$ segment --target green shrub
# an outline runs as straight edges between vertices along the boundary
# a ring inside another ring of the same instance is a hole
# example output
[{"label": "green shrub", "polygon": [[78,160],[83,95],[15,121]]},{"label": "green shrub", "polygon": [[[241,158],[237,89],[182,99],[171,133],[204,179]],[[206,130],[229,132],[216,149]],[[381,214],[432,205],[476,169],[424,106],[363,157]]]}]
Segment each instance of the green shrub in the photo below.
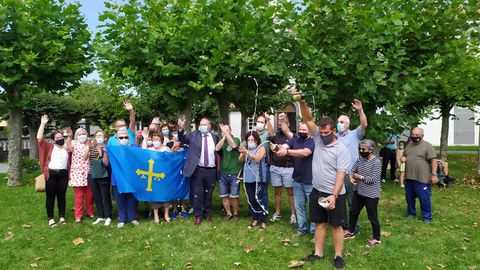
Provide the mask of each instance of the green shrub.
[{"label": "green shrub", "polygon": [[35,159],[32,159],[28,157],[21,157],[21,163],[22,169],[26,171],[27,173],[31,173],[40,169],[39,160]]}]

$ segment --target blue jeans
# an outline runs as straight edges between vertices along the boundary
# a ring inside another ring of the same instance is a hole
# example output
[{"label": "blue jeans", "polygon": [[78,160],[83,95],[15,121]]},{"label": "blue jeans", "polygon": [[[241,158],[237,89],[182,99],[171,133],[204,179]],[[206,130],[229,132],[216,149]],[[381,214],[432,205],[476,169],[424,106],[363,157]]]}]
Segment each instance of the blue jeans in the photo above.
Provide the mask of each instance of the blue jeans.
[{"label": "blue jeans", "polygon": [[416,198],[418,197],[420,203],[420,207],[423,219],[429,221],[432,219],[431,196],[431,184],[425,184],[415,180],[406,179],[405,184],[405,194],[407,205],[407,216],[416,216]]},{"label": "blue jeans", "polygon": [[138,201],[134,196],[133,193],[119,193],[118,190],[117,186],[114,185],[113,188],[114,196],[116,201],[118,212],[118,222],[120,223],[124,223],[128,221],[132,221],[137,219],[137,213],[136,213]]},{"label": "blue jeans", "polygon": [[[297,230],[299,233],[306,234],[308,231],[307,204],[309,200],[310,193],[312,192],[313,186],[312,184],[306,184],[294,181],[293,185],[294,199],[295,206],[297,219],[297,226],[298,224]],[[313,235],[315,231],[315,224],[310,221],[310,231]]]},{"label": "blue jeans", "polygon": [[239,196],[239,184],[237,178],[237,174],[222,173],[219,182],[220,197],[222,198],[227,197],[234,198],[238,198]]}]

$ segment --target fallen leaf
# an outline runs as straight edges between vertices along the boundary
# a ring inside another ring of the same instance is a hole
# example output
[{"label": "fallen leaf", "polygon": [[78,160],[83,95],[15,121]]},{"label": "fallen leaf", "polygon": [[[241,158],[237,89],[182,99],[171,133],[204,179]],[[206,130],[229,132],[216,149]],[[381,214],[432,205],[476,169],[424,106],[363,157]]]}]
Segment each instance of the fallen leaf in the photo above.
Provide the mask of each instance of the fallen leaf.
[{"label": "fallen leaf", "polygon": [[463,239],[463,240],[468,243],[470,242],[470,239],[466,237]]},{"label": "fallen leaf", "polygon": [[475,222],[475,224],[474,222],[472,227],[477,228],[478,227],[478,223]]},{"label": "fallen leaf", "polygon": [[287,245],[291,243],[291,240],[287,238],[280,241],[285,245]]},{"label": "fallen leaf", "polygon": [[35,262],[36,261],[44,258],[42,257],[39,257],[35,258]]},{"label": "fallen leaf", "polygon": [[185,269],[192,269],[193,267],[192,263],[188,262],[185,267],[187,268]]},{"label": "fallen leaf", "polygon": [[23,224],[22,227],[26,229],[29,228],[31,228],[31,225],[29,224]]},{"label": "fallen leaf", "polygon": [[293,260],[292,259],[289,263],[288,267],[291,268],[297,268],[301,267],[306,263],[303,261]]},{"label": "fallen leaf", "polygon": [[8,231],[5,236],[5,240],[9,240],[13,239],[14,235],[14,233],[10,231]]},{"label": "fallen leaf", "polygon": [[438,264],[439,267],[443,269],[444,268],[446,268],[446,266],[442,264]]},{"label": "fallen leaf", "polygon": [[352,255],[350,251],[348,249],[345,253],[345,254],[347,257],[351,257]]},{"label": "fallen leaf", "polygon": [[366,257],[370,256],[370,253],[367,251],[365,252],[361,255],[366,256],[368,256]]},{"label": "fallen leaf", "polygon": [[37,263],[33,263],[29,265],[31,266],[29,267],[34,268],[38,268],[38,264]]},{"label": "fallen leaf", "polygon": [[427,270],[432,270],[434,269],[429,266],[427,266]]},{"label": "fallen leaf", "polygon": [[72,241],[75,246],[77,246],[85,243],[86,242],[82,239],[84,238],[78,237],[76,238]]},{"label": "fallen leaf", "polygon": [[405,267],[406,265],[407,264],[403,262],[402,265],[403,266]]},{"label": "fallen leaf", "polygon": [[459,247],[463,250],[466,251],[467,249],[467,247],[465,246],[461,246],[463,247]]},{"label": "fallen leaf", "polygon": [[247,254],[252,252],[253,250],[253,248],[249,247],[245,247],[244,250],[245,254],[246,252]]},{"label": "fallen leaf", "polygon": [[54,249],[53,247],[49,247],[48,250],[50,251]]},{"label": "fallen leaf", "polygon": [[383,231],[381,232],[381,236],[386,237],[387,237],[391,236],[391,232]]},{"label": "fallen leaf", "polygon": [[234,262],[234,266],[238,266],[237,267],[241,265],[241,262]]},{"label": "fallen leaf", "polygon": [[469,266],[468,268],[471,270],[475,270],[478,268],[475,266]]}]

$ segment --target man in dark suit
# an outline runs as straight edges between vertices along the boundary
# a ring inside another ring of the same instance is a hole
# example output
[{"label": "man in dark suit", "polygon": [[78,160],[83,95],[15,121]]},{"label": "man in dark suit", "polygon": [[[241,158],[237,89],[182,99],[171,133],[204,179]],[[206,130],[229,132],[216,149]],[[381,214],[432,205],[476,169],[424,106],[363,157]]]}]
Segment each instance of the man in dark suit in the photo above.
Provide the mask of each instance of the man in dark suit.
[{"label": "man in dark suit", "polygon": [[185,122],[182,120],[177,121],[179,126],[178,137],[179,141],[189,145],[189,152],[186,158],[183,170],[183,175],[190,178],[191,199],[195,215],[194,224],[199,225],[204,217],[209,221],[213,220],[211,211],[213,190],[217,177],[217,168],[218,162],[215,147],[218,142],[218,138],[215,134],[211,133],[211,125],[209,119],[203,118],[200,122],[199,129],[185,136],[184,127]]}]

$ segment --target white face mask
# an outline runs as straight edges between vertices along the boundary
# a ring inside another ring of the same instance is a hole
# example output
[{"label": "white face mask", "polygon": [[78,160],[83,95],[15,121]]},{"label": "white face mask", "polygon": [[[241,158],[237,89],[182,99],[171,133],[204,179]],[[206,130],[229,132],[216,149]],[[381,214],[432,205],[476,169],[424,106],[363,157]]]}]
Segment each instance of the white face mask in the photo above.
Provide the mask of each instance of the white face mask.
[{"label": "white face mask", "polygon": [[153,144],[152,140],[147,140],[147,146],[152,146]]},{"label": "white face mask", "polygon": [[248,142],[247,146],[248,144],[248,149],[255,149],[257,146],[258,145],[254,142]]},{"label": "white face mask", "polygon": [[257,121],[256,126],[256,130],[261,131],[263,131],[265,127],[265,124],[263,123],[258,123]]},{"label": "white face mask", "polygon": [[159,141],[153,141],[153,145],[156,149],[157,148],[161,146],[161,142]]},{"label": "white face mask", "polygon": [[97,138],[96,139],[97,143],[101,145],[104,144],[104,138],[103,137],[99,137]]},{"label": "white face mask", "polygon": [[124,146],[129,144],[129,140],[127,139],[120,139],[119,141],[120,145],[123,145]]},{"label": "white face mask", "polygon": [[87,139],[87,135],[78,135],[77,138],[79,142],[84,143]]}]

